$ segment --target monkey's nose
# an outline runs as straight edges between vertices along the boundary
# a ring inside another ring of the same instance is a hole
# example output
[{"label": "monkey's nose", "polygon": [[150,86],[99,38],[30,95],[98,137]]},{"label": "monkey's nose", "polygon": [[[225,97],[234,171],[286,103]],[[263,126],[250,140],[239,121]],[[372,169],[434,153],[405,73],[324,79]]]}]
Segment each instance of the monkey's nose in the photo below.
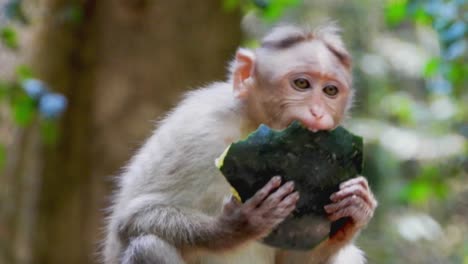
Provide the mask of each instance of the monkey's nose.
[{"label": "monkey's nose", "polygon": [[312,115],[312,116],[318,120],[319,120],[324,116],[324,112],[319,108],[314,107],[310,109],[310,111]]}]

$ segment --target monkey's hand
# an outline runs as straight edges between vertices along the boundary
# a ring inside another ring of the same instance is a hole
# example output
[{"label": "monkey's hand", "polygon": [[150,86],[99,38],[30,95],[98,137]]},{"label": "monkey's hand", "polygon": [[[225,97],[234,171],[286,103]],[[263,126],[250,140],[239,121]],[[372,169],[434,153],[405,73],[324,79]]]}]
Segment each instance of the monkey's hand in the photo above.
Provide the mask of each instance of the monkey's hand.
[{"label": "monkey's hand", "polygon": [[281,186],[281,177],[275,176],[262,188],[252,197],[248,200],[242,203],[232,196],[225,201],[222,213],[218,220],[222,226],[229,228],[233,235],[243,241],[253,239],[258,239],[268,235],[271,230],[285,219],[295,208],[299,197],[299,193],[294,191],[294,183],[290,181]]},{"label": "monkey's hand", "polygon": [[333,203],[325,206],[324,208],[328,215],[328,217],[331,221],[335,221],[341,218],[347,218],[349,219],[342,228],[337,231],[330,239],[335,240],[351,240],[359,230],[365,226],[371,219],[377,206],[377,202],[372,192],[371,191],[367,181],[364,177],[360,176],[344,182],[340,186],[340,190],[330,196]]}]

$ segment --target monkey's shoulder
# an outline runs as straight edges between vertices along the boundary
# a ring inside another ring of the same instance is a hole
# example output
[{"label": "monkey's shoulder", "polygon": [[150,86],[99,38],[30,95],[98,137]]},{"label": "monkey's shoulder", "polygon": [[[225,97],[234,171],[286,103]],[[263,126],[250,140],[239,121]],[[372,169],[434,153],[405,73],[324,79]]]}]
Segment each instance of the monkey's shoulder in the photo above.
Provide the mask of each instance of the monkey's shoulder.
[{"label": "monkey's shoulder", "polygon": [[[178,197],[183,196],[185,201],[189,201],[192,205],[196,199],[202,199],[208,185],[214,182],[227,185],[223,177],[215,166],[214,161],[231,142],[231,138],[238,136],[240,128],[236,110],[236,105],[230,85],[226,83],[215,83],[209,86],[187,93],[184,98],[160,123],[152,135],[133,158],[127,167],[121,184],[129,196],[145,193],[155,194],[153,193],[163,194],[169,197],[173,195]],[[179,187],[188,184],[197,191],[188,193]]]},{"label": "monkey's shoulder", "polygon": [[214,161],[232,141],[238,138],[240,134],[240,116],[238,112],[238,104],[233,97],[231,86],[227,83],[214,83],[206,87],[188,92],[180,103],[164,118],[140,151],[134,163],[142,163],[143,168],[151,164],[151,171],[156,171],[160,174],[166,174],[166,171],[172,171],[175,167],[179,170],[186,170],[187,174],[192,174],[199,170],[214,167]]},{"label": "monkey's shoulder", "polygon": [[158,129],[161,134],[172,137],[180,137],[179,139],[186,143],[192,142],[197,145],[215,143],[211,141],[222,141],[226,138],[238,137],[241,119],[239,103],[234,97],[231,84],[224,82],[218,82],[205,87],[186,93],[182,101],[162,120]]}]

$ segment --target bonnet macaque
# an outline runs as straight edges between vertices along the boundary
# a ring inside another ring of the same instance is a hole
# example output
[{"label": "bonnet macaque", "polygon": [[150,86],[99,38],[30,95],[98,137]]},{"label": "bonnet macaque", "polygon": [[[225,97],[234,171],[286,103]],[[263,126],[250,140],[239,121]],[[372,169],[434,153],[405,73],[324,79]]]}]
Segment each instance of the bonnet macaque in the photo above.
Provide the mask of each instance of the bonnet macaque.
[{"label": "bonnet macaque", "polygon": [[258,242],[293,211],[300,194],[294,191],[294,182],[282,182],[281,175],[272,175],[271,180],[250,199],[242,203],[230,196],[230,186],[215,166],[214,161],[230,143],[242,138],[254,130],[262,123],[277,129],[283,129],[296,119],[312,131],[331,130],[340,124],[350,107],[353,95],[351,72],[351,59],[340,38],[336,27],[327,25],[313,31],[291,26],[277,27],[264,37],[259,48],[253,50],[239,49],[231,66],[231,76],[228,81],[215,83],[201,89],[189,92],[181,103],[163,119],[153,134],[133,158],[119,179],[119,188],[115,196],[108,225],[103,258],[106,264],[165,263],[171,264],[192,263],[208,264],[251,263],[255,264],[290,263],[345,263],[352,264],[365,263],[365,258],[360,250],[352,244],[359,230],[371,219],[377,203],[365,179],[358,177],[342,183],[339,190],[330,197],[332,203],[324,207],[332,222],[341,218],[349,219],[345,225],[320,245],[309,251],[291,251],[272,248]]}]

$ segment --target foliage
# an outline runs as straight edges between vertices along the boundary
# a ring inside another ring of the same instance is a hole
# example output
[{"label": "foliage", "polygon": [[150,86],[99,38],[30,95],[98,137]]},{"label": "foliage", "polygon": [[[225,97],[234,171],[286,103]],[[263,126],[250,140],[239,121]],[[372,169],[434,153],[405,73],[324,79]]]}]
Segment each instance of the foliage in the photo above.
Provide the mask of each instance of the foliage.
[{"label": "foliage", "polygon": [[[0,80],[0,103],[7,106],[15,125],[19,127],[26,128],[35,120],[39,121],[43,137],[45,143],[52,144],[58,138],[58,129],[57,122],[64,112],[67,106],[67,100],[65,96],[51,91],[48,84],[41,80],[34,77],[32,70],[27,65],[19,65],[16,70],[16,76],[9,80]],[[22,0],[10,0],[2,9],[11,23],[19,23],[25,25],[29,22],[22,8]],[[19,40],[13,24],[8,26],[0,27],[0,38],[5,47],[12,49],[14,52],[18,51],[19,45]],[[0,169],[1,169],[7,155],[5,146],[0,144]],[[74,9],[70,11],[72,19],[80,19],[79,11]]]},{"label": "foliage", "polygon": [[223,0],[223,6],[225,10],[231,10],[236,8],[241,7],[244,11],[253,10],[257,11],[261,16],[264,20],[271,22],[277,21],[282,16],[284,12],[287,8],[299,5],[301,2],[301,0],[250,0],[246,1],[238,0]]},{"label": "foliage", "polygon": [[13,28],[9,27],[5,27],[1,29],[0,34],[0,38],[3,43],[9,48],[14,49],[18,48],[18,40],[16,32]]},{"label": "foliage", "polygon": [[[467,40],[468,28],[463,7],[467,3],[463,1],[453,1],[433,0],[429,1],[413,0],[393,0],[387,2],[386,13],[386,20],[393,28],[401,25],[406,21],[410,21],[418,25],[431,27],[437,34],[439,38],[440,54],[428,60],[423,70],[423,76],[426,80],[427,93],[433,98],[445,95],[457,105],[462,105],[467,96],[466,89],[468,82],[468,44]],[[423,165],[421,173],[406,185],[401,194],[405,201],[419,204],[428,200],[432,197],[447,198],[447,182],[442,177],[441,169],[430,165]],[[462,110],[449,122],[454,126],[459,128],[459,133],[468,119],[467,112]],[[406,116],[410,114],[412,110],[408,110]],[[402,105],[410,105],[410,102]],[[449,125],[448,130],[452,130]]]},{"label": "foliage", "polygon": [[[385,243],[385,249],[375,249],[369,253],[382,263],[394,263],[394,256],[401,253],[408,263],[429,263],[430,257],[442,255],[430,250],[426,256],[412,256],[412,252],[407,251],[405,241],[388,225],[404,212],[420,212],[437,220],[435,225],[442,229],[448,226],[454,230],[463,230],[463,221],[451,211],[457,200],[463,198],[466,192],[468,165],[468,107],[466,103],[468,99],[468,47],[467,0],[432,0],[332,1],[325,2],[309,0],[290,2],[282,7],[279,3],[283,1],[257,1],[223,0],[227,9],[241,6],[245,12],[253,10],[268,23],[281,21],[286,8],[297,6],[300,11],[293,13],[308,18],[324,13],[338,20],[345,29],[345,37],[354,56],[355,68],[355,82],[359,89],[354,113],[356,126],[366,124],[359,119],[370,120],[371,125],[362,130],[375,138],[367,137],[365,174],[373,184],[382,206],[377,212],[377,217],[384,215],[382,227],[377,220],[373,222],[375,230],[366,233],[362,241],[371,241],[369,249],[376,243]],[[452,245],[446,246],[440,237],[433,244],[444,248],[444,254],[450,262],[459,263],[468,258],[468,240],[445,237]],[[406,73],[406,68],[397,69],[402,64],[411,63],[412,59],[421,61],[414,75]],[[369,17],[362,15],[376,10],[371,4],[384,5],[382,21],[372,12]],[[378,45],[372,42],[380,38],[384,43],[389,40],[400,46],[383,46],[381,41]],[[266,11],[272,3],[277,9],[270,17]],[[312,8],[300,9],[302,1]],[[417,222],[417,228],[426,229],[422,222]],[[462,215],[468,215],[465,209],[455,212]],[[444,148],[453,154],[442,155]],[[422,245],[416,252],[425,252]],[[406,54],[398,60],[392,60],[402,54]],[[399,152],[394,151],[395,145],[399,145]],[[378,29],[367,33],[366,29]],[[456,141],[446,141],[455,137]]]},{"label": "foliage", "polygon": [[[467,208],[458,209],[459,200],[466,201],[466,190],[468,166],[468,78],[468,17],[466,0],[393,0],[367,1],[356,0],[342,1],[287,0],[221,0],[224,10],[238,9],[258,14],[267,24],[280,21],[290,7],[295,9],[294,15],[304,12],[304,17],[313,17],[325,14],[340,21],[345,30],[345,38],[354,56],[355,82],[359,88],[354,121],[360,125],[358,118],[369,120],[373,124],[365,129],[366,133],[375,129],[376,138],[366,136],[366,174],[377,192],[381,204],[376,217],[383,215],[384,221],[373,221],[363,237],[371,241],[369,248],[374,248],[373,256],[379,256],[379,263],[395,263],[394,257],[409,251],[420,253],[421,248],[430,244],[423,241],[407,245],[389,225],[393,219],[402,216],[404,212],[421,212],[434,218],[448,235],[430,242],[443,249],[443,255],[453,263],[468,263],[468,242],[466,238],[454,239],[460,230],[466,230]],[[33,73],[27,65],[20,65],[16,71],[16,75],[8,79],[0,79],[0,103],[2,107],[6,106],[16,127],[26,128],[34,122],[39,122],[45,143],[54,143],[59,134],[57,122],[67,107],[67,100],[63,95],[53,92],[52,85]],[[1,7],[9,23],[0,23],[0,44],[11,52],[21,52],[21,40],[16,28],[28,25],[29,21],[21,0],[8,0],[7,4]],[[379,37],[386,37],[384,41],[397,39],[396,43],[404,43],[427,56],[405,53],[426,60],[417,66],[419,73],[412,75],[397,70],[390,60],[402,52],[399,48],[390,47],[391,53],[386,57],[380,53],[382,44],[374,45],[373,41]],[[84,13],[77,1],[71,1],[60,13],[56,20],[77,24],[84,20]],[[402,158],[401,153],[389,151],[388,145],[402,145],[404,151],[420,147],[418,151],[433,154],[443,148],[450,150],[459,149],[454,154],[423,158],[413,154]],[[0,169],[8,153],[5,147],[0,144]],[[406,263],[447,263],[433,258],[432,262],[421,261],[422,255],[417,261],[395,261]],[[437,46],[431,51],[423,42],[435,37]],[[425,149],[416,144],[431,142],[437,147]],[[431,250],[427,250],[428,259],[435,253]],[[373,73],[364,71],[366,64]],[[306,3],[312,8],[300,8]],[[375,249],[375,244],[387,246]],[[384,10],[380,10],[379,4],[384,4]],[[396,132],[398,137],[391,138]],[[449,141],[454,138],[463,140]],[[378,73],[378,68],[385,69]]]},{"label": "foliage", "polygon": [[424,77],[429,80],[428,89],[436,93],[452,93],[455,95],[459,95],[463,92],[462,85],[467,84],[468,68],[466,61],[468,57],[468,43],[466,38],[468,33],[467,18],[466,9],[462,8],[467,4],[464,0],[447,1],[439,0],[432,0],[428,1],[418,0],[392,0],[388,2],[386,10],[386,18],[389,24],[393,26],[399,25],[405,20],[409,20],[419,24],[431,26],[437,33],[439,37],[441,50],[440,56],[430,59],[424,69]]}]

